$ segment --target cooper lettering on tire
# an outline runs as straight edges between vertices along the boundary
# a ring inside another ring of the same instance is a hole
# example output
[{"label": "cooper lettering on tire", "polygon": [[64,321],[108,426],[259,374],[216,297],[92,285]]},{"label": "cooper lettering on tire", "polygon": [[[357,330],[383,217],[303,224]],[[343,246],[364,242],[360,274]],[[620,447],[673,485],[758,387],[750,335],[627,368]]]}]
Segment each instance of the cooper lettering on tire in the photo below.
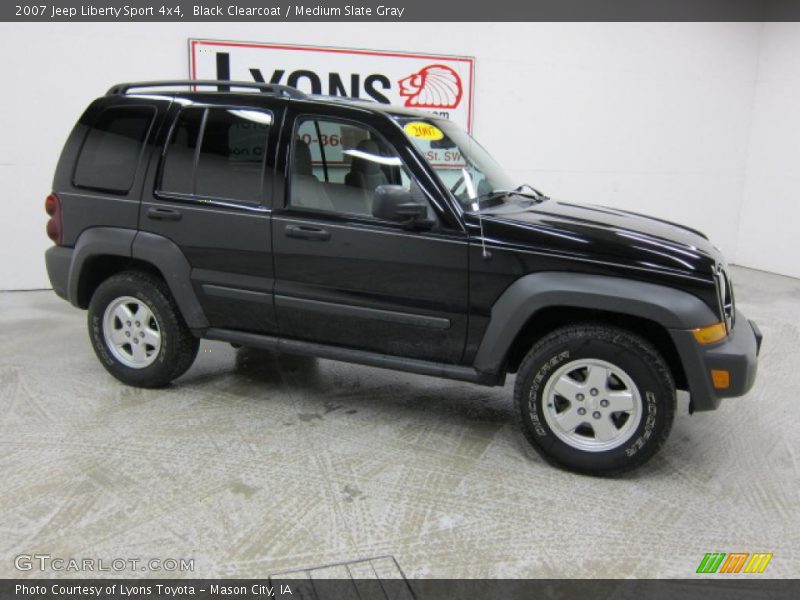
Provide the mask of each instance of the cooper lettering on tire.
[{"label": "cooper lettering on tire", "polygon": [[626,471],[642,464],[654,455],[667,438],[673,421],[675,408],[675,385],[665,361],[655,347],[643,338],[625,329],[599,323],[569,326],[553,331],[536,343],[523,360],[518,372],[515,390],[516,414],[523,432],[534,448],[547,460],[574,471],[595,474],[610,474]]},{"label": "cooper lettering on tire", "polygon": [[104,281],[93,294],[88,311],[88,323],[90,336],[95,352],[103,365],[114,377],[127,384],[142,387],[161,387],[183,374],[192,364],[199,348],[199,340],[193,336],[182,317],[165,283],[161,278],[142,271],[127,271],[115,275]]}]

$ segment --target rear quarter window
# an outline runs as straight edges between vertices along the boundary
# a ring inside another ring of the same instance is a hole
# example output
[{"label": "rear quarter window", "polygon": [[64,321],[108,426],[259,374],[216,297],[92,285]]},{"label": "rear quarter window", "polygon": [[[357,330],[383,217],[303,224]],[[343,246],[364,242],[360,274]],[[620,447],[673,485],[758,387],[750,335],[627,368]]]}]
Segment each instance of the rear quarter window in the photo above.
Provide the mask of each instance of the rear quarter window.
[{"label": "rear quarter window", "polygon": [[156,109],[151,106],[123,106],[105,109],[100,113],[87,134],[77,160],[73,180],[74,186],[118,193],[127,193],[133,184],[143,146],[156,114]]}]

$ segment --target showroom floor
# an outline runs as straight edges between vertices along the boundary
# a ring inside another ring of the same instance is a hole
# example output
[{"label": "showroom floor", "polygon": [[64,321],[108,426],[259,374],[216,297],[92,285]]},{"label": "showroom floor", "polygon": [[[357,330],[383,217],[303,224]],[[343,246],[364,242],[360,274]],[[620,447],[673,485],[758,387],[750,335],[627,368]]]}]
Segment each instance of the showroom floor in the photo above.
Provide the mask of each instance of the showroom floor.
[{"label": "showroom floor", "polygon": [[[157,392],[125,387],[107,375],[95,358],[86,336],[84,315],[48,291],[0,293],[0,577],[41,576],[37,571],[17,572],[13,557],[35,553],[67,558],[135,559],[194,558],[196,574],[207,577],[261,577],[353,561],[355,568],[321,570],[336,576],[369,567],[384,576],[433,577],[691,577],[705,552],[774,552],[767,576],[796,576],[800,571],[800,427],[800,281],[745,269],[735,269],[738,307],[760,325],[765,337],[756,389],[746,398],[728,401],[716,412],[688,416],[684,397],[669,441],[654,461],[625,478],[600,479],[568,474],[542,463],[517,433],[510,411],[512,382],[495,389],[327,361],[278,355],[204,342],[195,366],[171,387]],[[126,570],[115,575],[167,575]]]}]

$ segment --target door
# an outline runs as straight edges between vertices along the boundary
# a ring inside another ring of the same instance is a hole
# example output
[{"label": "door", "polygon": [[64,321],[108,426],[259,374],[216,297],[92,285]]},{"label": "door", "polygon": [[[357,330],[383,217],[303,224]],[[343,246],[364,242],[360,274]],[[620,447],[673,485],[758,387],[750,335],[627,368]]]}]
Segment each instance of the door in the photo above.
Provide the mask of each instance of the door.
[{"label": "door", "polygon": [[190,104],[179,111],[170,130],[159,169],[154,175],[152,195],[143,197],[140,216],[140,230],[165,236],[179,246],[191,266],[192,284],[211,326],[269,333],[277,331],[272,294],[273,272],[268,205],[271,194],[271,162],[270,145],[274,146],[274,112],[254,106],[203,105]]},{"label": "door", "polygon": [[[275,301],[282,334],[292,338],[438,362],[459,363],[463,350],[467,325],[468,285],[467,242],[464,232],[445,228],[432,208],[429,195],[392,145],[371,126],[361,121],[319,116],[298,116],[285,138],[284,154],[288,160],[288,178],[283,207],[274,207],[272,224],[276,281]],[[428,229],[409,229],[401,223],[372,216],[373,195],[378,185],[402,185],[416,201],[428,204],[428,216],[437,224]]]}]

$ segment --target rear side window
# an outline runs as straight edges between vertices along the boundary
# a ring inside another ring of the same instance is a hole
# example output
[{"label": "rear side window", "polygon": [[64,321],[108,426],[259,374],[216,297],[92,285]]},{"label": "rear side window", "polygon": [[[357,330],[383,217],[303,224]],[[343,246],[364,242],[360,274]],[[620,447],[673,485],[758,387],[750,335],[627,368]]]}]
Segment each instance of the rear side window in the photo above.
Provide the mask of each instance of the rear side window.
[{"label": "rear side window", "polygon": [[156,113],[155,108],[146,106],[124,106],[107,109],[101,112],[87,135],[78,157],[73,180],[75,186],[119,193],[127,193],[133,184],[142,149]]},{"label": "rear side window", "polygon": [[190,108],[183,111],[175,125],[163,164],[160,192],[170,193],[201,198],[231,200],[253,203],[260,202],[263,177],[263,168],[269,127],[272,122],[271,114],[260,110],[232,108]]}]

